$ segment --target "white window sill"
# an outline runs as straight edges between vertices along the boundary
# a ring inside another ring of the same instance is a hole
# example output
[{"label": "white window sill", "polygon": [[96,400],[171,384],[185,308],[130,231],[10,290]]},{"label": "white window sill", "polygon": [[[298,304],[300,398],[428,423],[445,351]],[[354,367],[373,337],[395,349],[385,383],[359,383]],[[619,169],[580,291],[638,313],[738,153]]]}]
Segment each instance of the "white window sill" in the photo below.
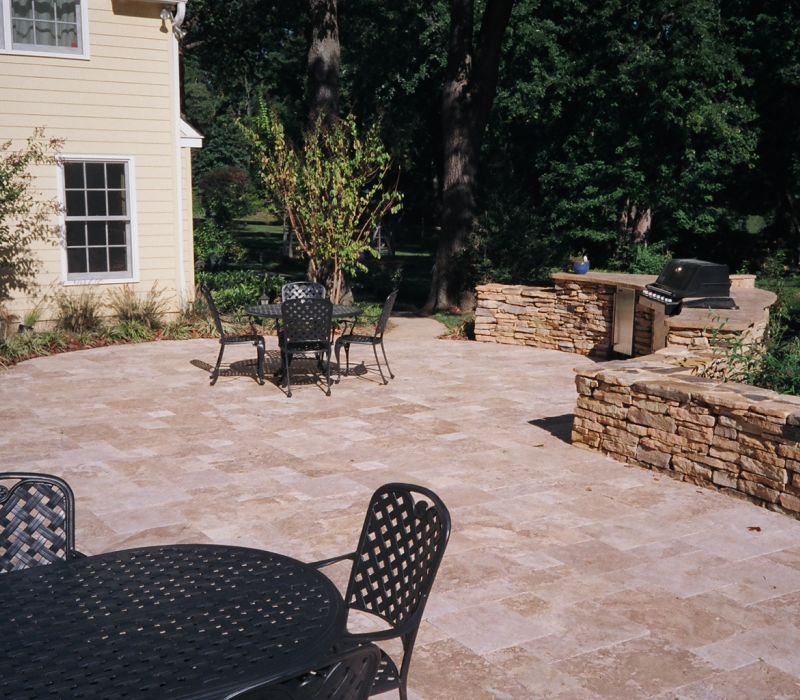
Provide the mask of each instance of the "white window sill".
[{"label": "white window sill", "polygon": [[50,51],[20,50],[22,49],[4,49],[0,48],[0,55],[13,55],[37,57],[50,58],[80,60],[89,60],[90,56],[86,53],[78,53]]},{"label": "white window sill", "polygon": [[92,286],[99,285],[122,284],[135,284],[141,282],[137,275],[136,277],[110,278],[96,278],[74,279],[70,279],[63,281],[63,286]]}]

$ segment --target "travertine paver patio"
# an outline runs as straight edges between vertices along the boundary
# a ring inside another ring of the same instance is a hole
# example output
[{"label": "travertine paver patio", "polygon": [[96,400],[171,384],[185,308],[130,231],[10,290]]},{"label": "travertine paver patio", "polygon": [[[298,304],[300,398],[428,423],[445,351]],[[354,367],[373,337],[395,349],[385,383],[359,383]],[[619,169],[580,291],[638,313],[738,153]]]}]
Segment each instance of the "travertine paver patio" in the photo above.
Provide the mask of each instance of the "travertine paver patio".
[{"label": "travertine paver patio", "polygon": [[[136,545],[175,542],[237,543],[267,548],[308,560],[349,550],[355,541],[372,488],[389,480],[413,481],[436,489],[451,509],[455,529],[417,643],[410,679],[414,698],[800,698],[800,523],[749,504],[573,448],[566,441],[574,400],[573,367],[591,362],[576,356],[527,348],[434,340],[434,321],[401,318],[386,340],[396,379],[384,388],[370,375],[346,378],[327,399],[314,385],[299,386],[291,401],[272,385],[261,387],[248,377],[224,377],[212,388],[199,365],[215,359],[216,342],[204,340],[112,347],[33,360],[0,375],[1,467],[62,473],[77,491],[79,548],[90,553]],[[245,359],[245,349],[231,348],[226,359]]]}]

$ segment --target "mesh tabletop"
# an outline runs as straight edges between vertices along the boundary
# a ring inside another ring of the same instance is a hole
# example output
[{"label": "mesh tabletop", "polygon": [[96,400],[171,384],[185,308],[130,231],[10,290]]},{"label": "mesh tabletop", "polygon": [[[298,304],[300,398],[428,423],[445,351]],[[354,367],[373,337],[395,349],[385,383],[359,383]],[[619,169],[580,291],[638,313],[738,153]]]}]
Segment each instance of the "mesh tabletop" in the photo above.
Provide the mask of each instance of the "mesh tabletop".
[{"label": "mesh tabletop", "polygon": [[59,698],[79,699],[142,698],[211,700],[250,683],[280,678],[300,668],[310,668],[327,654],[344,627],[344,607],[336,587],[318,570],[281,555],[252,549],[203,545],[176,545],[126,550],[4,574],[0,578],[0,658],[4,658],[4,671],[0,676],[0,696],[3,700]]},{"label": "mesh tabletop", "polygon": [[[264,318],[281,320],[281,304],[260,304],[262,305],[250,306],[246,308],[247,313],[251,315]],[[333,305],[332,312],[333,319],[344,318],[357,317],[362,314],[362,309],[356,306],[340,305]]]}]

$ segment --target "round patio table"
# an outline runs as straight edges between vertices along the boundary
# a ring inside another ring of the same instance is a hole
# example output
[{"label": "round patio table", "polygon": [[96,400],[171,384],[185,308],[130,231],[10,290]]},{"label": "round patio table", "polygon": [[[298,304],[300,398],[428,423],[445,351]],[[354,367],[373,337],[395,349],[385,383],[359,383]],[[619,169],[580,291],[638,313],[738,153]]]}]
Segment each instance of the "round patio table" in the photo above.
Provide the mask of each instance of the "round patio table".
[{"label": "round patio table", "polygon": [[[246,312],[251,315],[258,317],[276,320],[281,320],[281,304],[263,304],[259,305],[246,307]],[[362,309],[356,306],[342,305],[333,304],[332,319],[352,318],[359,317],[362,313]]]},{"label": "round patio table", "polygon": [[296,675],[321,665],[345,627],[344,601],[331,581],[315,568],[279,554],[240,547],[205,545],[173,545],[125,550],[2,574],[0,581],[0,653],[5,669],[0,676],[0,697],[9,700],[57,698],[106,700],[110,698],[220,700],[234,691]]}]

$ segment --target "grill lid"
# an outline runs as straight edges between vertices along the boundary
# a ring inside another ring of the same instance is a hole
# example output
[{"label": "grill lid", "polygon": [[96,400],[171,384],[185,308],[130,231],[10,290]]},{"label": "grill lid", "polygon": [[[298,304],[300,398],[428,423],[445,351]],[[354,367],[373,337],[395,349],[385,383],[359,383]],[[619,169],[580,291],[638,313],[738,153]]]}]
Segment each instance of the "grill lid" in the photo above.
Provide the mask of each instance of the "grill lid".
[{"label": "grill lid", "polygon": [[727,265],[695,259],[675,259],[667,263],[655,282],[646,286],[643,292],[644,296],[664,304],[671,315],[679,313],[681,306],[711,308],[736,308],[734,301],[730,296],[730,279]]}]

